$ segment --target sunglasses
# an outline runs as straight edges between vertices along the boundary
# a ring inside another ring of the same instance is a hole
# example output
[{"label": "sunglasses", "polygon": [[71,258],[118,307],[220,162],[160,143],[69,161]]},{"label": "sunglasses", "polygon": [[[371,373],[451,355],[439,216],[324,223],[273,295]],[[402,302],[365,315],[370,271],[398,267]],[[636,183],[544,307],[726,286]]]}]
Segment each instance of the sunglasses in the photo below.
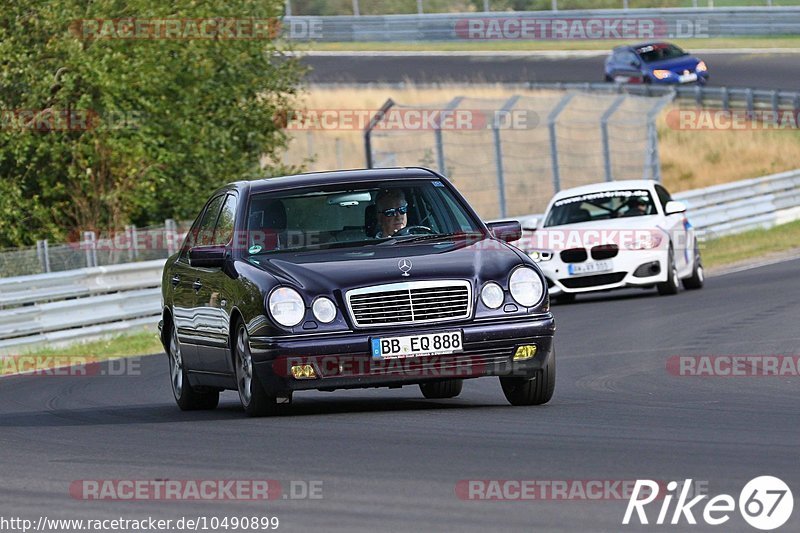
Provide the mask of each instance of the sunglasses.
[{"label": "sunglasses", "polygon": [[386,217],[394,217],[399,214],[404,215],[408,212],[408,204],[404,204],[396,208],[392,208],[384,210],[381,213]]}]

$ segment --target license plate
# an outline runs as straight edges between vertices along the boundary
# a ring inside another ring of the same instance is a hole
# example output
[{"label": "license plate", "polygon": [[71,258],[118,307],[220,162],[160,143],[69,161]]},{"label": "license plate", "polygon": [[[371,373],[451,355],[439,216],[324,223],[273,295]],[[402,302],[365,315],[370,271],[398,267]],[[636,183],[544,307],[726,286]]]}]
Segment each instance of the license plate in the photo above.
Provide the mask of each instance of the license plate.
[{"label": "license plate", "polygon": [[371,339],[372,357],[378,359],[387,359],[451,354],[463,351],[462,334],[459,330],[439,333],[396,337],[375,338]]},{"label": "license plate", "polygon": [[685,83],[697,81],[698,77],[699,76],[695,73],[690,73],[688,74],[680,75],[678,80],[682,83]]},{"label": "license plate", "polygon": [[569,264],[568,271],[570,275],[576,275],[593,273],[604,272],[612,270],[613,264],[611,261],[596,261],[596,262],[573,264]]}]

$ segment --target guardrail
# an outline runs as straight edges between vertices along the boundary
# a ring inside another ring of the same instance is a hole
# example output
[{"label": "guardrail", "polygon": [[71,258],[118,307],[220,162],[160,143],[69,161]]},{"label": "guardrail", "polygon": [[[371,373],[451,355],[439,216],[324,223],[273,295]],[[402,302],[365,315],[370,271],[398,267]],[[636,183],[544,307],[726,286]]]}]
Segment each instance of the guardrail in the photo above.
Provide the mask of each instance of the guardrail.
[{"label": "guardrail", "polygon": [[114,333],[155,326],[160,316],[160,286],[164,260],[82,269],[64,272],[0,279],[0,353],[16,352],[43,344],[54,345],[69,341],[86,340]]},{"label": "guardrail", "polygon": [[[67,272],[0,279],[0,354],[17,353],[44,343],[50,346],[73,341],[82,341],[141,328],[154,328],[160,317],[160,285],[164,260],[83,269]],[[759,228],[766,228],[800,219],[800,169],[793,171],[675,194],[674,198],[687,204],[689,218],[702,237],[709,238]],[[542,215],[525,215],[517,218],[530,228]]]},{"label": "guardrail", "polygon": [[[796,34],[800,25],[800,7],[745,7],[741,8],[707,8],[617,9],[553,11],[454,13],[363,16],[286,16],[283,25],[288,28],[287,37],[295,41],[342,42],[480,41],[513,40],[555,40],[622,39],[638,41],[656,39],[791,35]],[[603,20],[633,21],[627,25],[602,25]],[[588,23],[600,20],[600,25]]]}]

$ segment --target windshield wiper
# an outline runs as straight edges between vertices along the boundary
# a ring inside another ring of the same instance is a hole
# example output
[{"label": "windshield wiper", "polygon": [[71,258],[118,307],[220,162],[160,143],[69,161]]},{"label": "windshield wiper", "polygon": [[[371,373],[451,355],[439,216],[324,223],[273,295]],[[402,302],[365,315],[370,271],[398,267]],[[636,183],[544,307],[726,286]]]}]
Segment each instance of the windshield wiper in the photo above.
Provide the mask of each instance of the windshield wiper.
[{"label": "windshield wiper", "polygon": [[423,235],[419,235],[403,237],[395,237],[399,243],[411,243],[427,241],[433,241],[445,239],[452,240],[453,237],[463,237],[478,236],[483,237],[483,234],[478,232],[454,232],[450,233],[431,234]]}]

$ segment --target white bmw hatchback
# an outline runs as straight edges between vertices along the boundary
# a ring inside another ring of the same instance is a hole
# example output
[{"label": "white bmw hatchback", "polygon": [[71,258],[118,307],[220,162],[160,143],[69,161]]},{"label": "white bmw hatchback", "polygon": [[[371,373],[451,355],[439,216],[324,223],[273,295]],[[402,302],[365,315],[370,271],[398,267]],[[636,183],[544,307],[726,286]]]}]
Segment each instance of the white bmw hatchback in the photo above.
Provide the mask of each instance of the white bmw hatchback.
[{"label": "white bmw hatchback", "polygon": [[672,199],[667,190],[659,184],[648,180],[633,180],[599,183],[560,191],[550,202],[544,215],[534,227],[527,230],[518,245],[536,261],[546,277],[551,295],[558,301],[572,301],[576,294],[631,287],[656,288],[661,295],[676,294],[681,283],[687,289],[700,289],[704,282],[703,268],[695,232],[687,218],[685,205]]}]

